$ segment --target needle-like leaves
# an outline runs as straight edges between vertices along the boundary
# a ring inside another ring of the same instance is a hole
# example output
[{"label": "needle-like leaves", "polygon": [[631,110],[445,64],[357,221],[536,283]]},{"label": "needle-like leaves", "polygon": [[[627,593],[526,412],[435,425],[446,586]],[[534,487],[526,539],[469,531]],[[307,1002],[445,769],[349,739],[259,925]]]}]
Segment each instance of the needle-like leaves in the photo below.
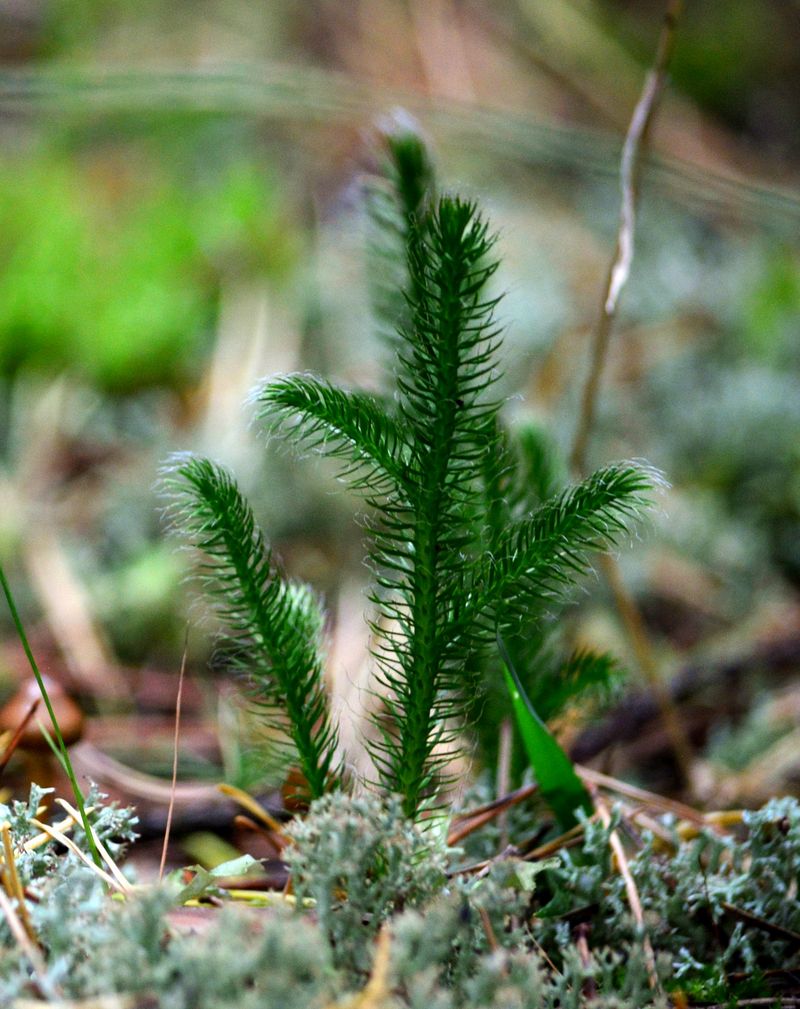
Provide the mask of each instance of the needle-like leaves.
[{"label": "needle-like leaves", "polygon": [[[474,204],[443,197],[417,232],[409,250],[410,291],[408,297],[411,318],[397,354],[398,415],[413,449],[406,468],[409,503],[397,500],[384,512],[372,552],[381,590],[374,597],[384,617],[373,629],[384,637],[376,648],[379,681],[387,698],[393,722],[373,750],[384,787],[402,794],[405,811],[412,816],[436,782],[436,775],[447,755],[454,727],[474,693],[475,682],[469,647],[457,647],[460,631],[454,617],[460,606],[466,558],[475,553],[477,529],[469,519],[481,471],[489,422],[498,405],[486,396],[494,378],[497,335],[493,320],[495,302],[484,290],[497,265],[488,258],[493,241]],[[387,619],[393,629],[386,635]]]},{"label": "needle-like leaves", "polygon": [[563,662],[543,661],[535,685],[535,692],[526,691],[534,707],[545,722],[560,714],[566,707],[578,697],[594,706],[608,703],[620,683],[622,672],[618,662],[612,654],[580,648],[569,655]]},{"label": "needle-like leaves", "polygon": [[292,438],[296,446],[321,451],[344,462],[342,476],[351,486],[364,492],[373,504],[388,495],[403,496],[405,492],[405,469],[411,453],[405,431],[390,414],[387,404],[368,394],[346,390],[311,375],[296,374],[281,377],[264,383],[256,389],[253,399],[257,406],[257,417],[273,430],[280,429]]},{"label": "needle-like leaves", "polygon": [[531,607],[559,598],[587,568],[592,553],[608,549],[629,534],[630,527],[649,503],[649,494],[660,481],[659,475],[646,467],[630,463],[604,467],[542,506],[529,517],[510,523],[499,537],[493,554],[482,559],[475,572],[472,597],[465,609],[465,617],[480,618],[490,614],[498,625],[505,627],[530,614]]},{"label": "needle-like leaves", "polygon": [[[266,383],[255,393],[261,416],[272,426],[293,424],[297,440],[343,461],[348,482],[363,491],[377,510],[371,554],[377,582],[373,598],[379,614],[374,623],[378,678],[390,717],[375,747],[374,758],[383,786],[402,795],[405,811],[411,816],[435,786],[437,772],[446,757],[454,726],[475,692],[473,653],[456,618],[462,602],[466,558],[477,553],[480,530],[471,517],[477,506],[476,495],[498,404],[486,395],[495,377],[497,333],[493,320],[495,301],[485,289],[498,264],[489,258],[493,241],[475,205],[445,196],[421,219],[406,212],[408,271],[405,319],[398,346],[396,407],[362,393],[350,393],[310,376],[291,376]],[[424,185],[415,190],[420,215]]]}]

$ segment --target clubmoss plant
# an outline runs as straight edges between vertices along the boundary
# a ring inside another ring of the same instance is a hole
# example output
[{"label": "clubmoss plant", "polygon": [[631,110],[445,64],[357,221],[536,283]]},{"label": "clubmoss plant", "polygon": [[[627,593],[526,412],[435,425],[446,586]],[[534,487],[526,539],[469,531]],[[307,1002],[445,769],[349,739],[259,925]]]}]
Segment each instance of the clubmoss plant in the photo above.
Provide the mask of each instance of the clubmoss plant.
[{"label": "clubmoss plant", "polygon": [[[342,478],[365,498],[369,511],[374,690],[382,697],[372,755],[380,788],[400,795],[404,814],[413,818],[440,788],[449,756],[476,722],[477,705],[496,655],[498,631],[522,645],[527,634],[536,639],[545,616],[585,570],[590,553],[606,549],[628,534],[657,478],[644,467],[628,463],[606,466],[579,484],[556,493],[541,450],[527,435],[512,443],[500,417],[502,402],[496,389],[501,333],[491,282],[498,268],[494,237],[474,202],[450,195],[434,196],[428,155],[419,137],[404,125],[387,138],[391,171],[385,192],[395,200],[394,213],[386,214],[388,243],[403,240],[402,288],[378,306],[382,324],[395,327],[393,387],[383,396],[345,389],[320,377],[299,373],[264,381],[252,396],[258,420],[271,432],[281,431],[295,443],[340,460]],[[313,798],[340,784],[336,731],[326,705],[320,648],[321,610],[311,590],[287,579],[277,564],[231,474],[209,460],[181,454],[167,463],[166,480],[176,499],[174,522],[202,554],[201,571],[234,642],[239,661],[261,693],[266,715],[292,742]]]}]

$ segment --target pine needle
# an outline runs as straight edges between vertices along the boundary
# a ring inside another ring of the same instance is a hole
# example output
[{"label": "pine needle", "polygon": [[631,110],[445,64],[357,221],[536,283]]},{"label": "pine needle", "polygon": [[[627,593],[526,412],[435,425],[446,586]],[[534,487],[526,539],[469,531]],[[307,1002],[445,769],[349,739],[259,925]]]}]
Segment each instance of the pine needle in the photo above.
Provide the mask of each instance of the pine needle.
[{"label": "pine needle", "polygon": [[170,797],[168,807],[158,875],[159,881],[163,880],[174,810],[176,788],[177,782],[181,708],[187,655],[189,630],[187,625],[184,641],[184,645],[179,674],[175,713],[175,723],[173,745],[173,756]]},{"label": "pine needle", "polygon": [[[623,879],[629,906],[634,919],[641,934],[641,939],[647,970],[649,984],[653,991],[661,993],[656,966],[655,955],[646,928],[640,898],[620,837],[616,830],[612,830],[609,835],[609,845],[615,857],[618,869]],[[607,830],[611,823],[611,816],[603,800],[595,794],[594,801],[596,812],[604,826]]]},{"label": "pine needle", "polygon": [[226,783],[222,783],[217,786],[219,791],[233,799],[269,828],[278,838],[282,844],[290,844],[291,840],[286,833],[282,824],[278,821],[258,802],[242,789]]},{"label": "pine needle", "polygon": [[25,896],[17,870],[12,844],[10,826],[7,821],[0,826],[0,834],[2,834],[3,860],[3,884],[10,899],[16,900],[19,917],[32,943],[36,943],[37,939],[26,903]]}]

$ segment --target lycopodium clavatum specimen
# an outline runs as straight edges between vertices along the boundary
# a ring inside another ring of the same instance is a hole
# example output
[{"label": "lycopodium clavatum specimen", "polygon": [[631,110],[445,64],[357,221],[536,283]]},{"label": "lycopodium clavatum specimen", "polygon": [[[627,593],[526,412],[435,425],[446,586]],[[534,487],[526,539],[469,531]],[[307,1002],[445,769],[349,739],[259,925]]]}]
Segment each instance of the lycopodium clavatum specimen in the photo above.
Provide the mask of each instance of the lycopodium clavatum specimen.
[{"label": "lycopodium clavatum specimen", "polygon": [[[404,814],[413,818],[437,797],[454,750],[474,744],[489,760],[501,710],[512,717],[497,640],[505,642],[523,687],[533,695],[539,675],[551,697],[605,677],[610,665],[605,657],[575,656],[557,668],[543,660],[545,624],[586,569],[592,555],[627,537],[658,477],[645,467],[629,463],[607,465],[576,485],[567,487],[537,428],[507,425],[496,383],[502,368],[502,331],[493,281],[498,270],[497,241],[475,201],[436,191],[430,155],[418,132],[404,119],[385,132],[386,172],[368,186],[376,323],[386,338],[390,381],[383,396],[352,389],[312,374],[291,374],[263,381],[251,396],[257,422],[273,434],[339,462],[341,479],[362,496],[368,511],[373,690],[380,695],[370,747],[376,788],[400,795]],[[232,653],[254,688],[264,716],[292,749],[312,797],[348,786],[325,686],[322,646],[323,610],[315,593],[283,572],[231,472],[209,459],[181,453],[167,463],[164,479],[174,498],[173,522],[197,550],[199,571],[231,639]]]}]

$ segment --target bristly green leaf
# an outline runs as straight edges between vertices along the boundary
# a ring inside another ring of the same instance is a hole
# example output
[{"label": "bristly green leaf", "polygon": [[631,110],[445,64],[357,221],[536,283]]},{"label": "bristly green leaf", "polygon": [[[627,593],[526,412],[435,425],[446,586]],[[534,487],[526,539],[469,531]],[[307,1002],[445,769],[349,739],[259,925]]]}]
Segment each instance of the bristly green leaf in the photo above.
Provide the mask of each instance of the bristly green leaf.
[{"label": "bristly green leaf", "polygon": [[[561,705],[584,689],[583,673],[597,672],[598,680],[611,668],[579,664],[581,669],[559,660],[557,641],[559,624],[553,622],[554,612],[589,561],[591,549],[609,547],[619,534],[585,540],[585,521],[599,519],[602,529],[609,532],[610,508],[627,528],[637,513],[621,514],[631,502],[629,491],[641,496],[636,508],[642,508],[645,494],[635,489],[639,482],[611,481],[622,500],[593,492],[573,500],[575,488],[541,506],[541,500],[561,478],[562,467],[547,439],[530,424],[508,430],[498,421],[489,443],[483,473],[484,556],[474,569],[473,589],[466,585],[461,617],[465,631],[475,642],[476,660],[483,674],[481,717],[475,723],[481,758],[489,766],[496,760],[500,727],[508,712],[508,695],[501,666],[493,649],[486,649],[498,625],[503,629],[504,642],[516,671],[536,710],[546,719],[556,712],[551,700]],[[524,769],[519,748],[512,753],[512,773],[515,779]],[[569,521],[581,515],[577,538]],[[578,549],[579,556],[568,550],[564,562],[564,544]],[[515,568],[512,574],[505,570],[506,564]],[[639,473],[647,481],[647,470]]]},{"label": "bristly green leaf", "polygon": [[481,482],[482,496],[481,509],[482,535],[484,550],[492,554],[512,518],[520,498],[518,473],[519,461],[512,448],[511,435],[497,413],[487,419],[485,432],[481,471]]},{"label": "bristly green leaf", "polygon": [[501,638],[498,634],[498,645],[504,664],[505,677],[516,721],[542,796],[552,809],[563,832],[571,829],[577,822],[575,814],[577,810],[582,810],[589,815],[593,808],[588,792],[578,777],[570,759],[549,731],[528,698]]},{"label": "bristly green leaf", "polygon": [[312,797],[318,797],[338,781],[337,734],[330,722],[321,656],[322,614],[314,594],[307,586],[288,580],[278,568],[249,507],[232,477],[222,466],[187,453],[174,456],[164,468],[163,481],[173,495],[172,522],[204,556],[200,568],[202,580],[215,599],[217,609],[241,658],[239,664],[254,686],[258,700],[271,724],[292,739]]},{"label": "bristly green leaf", "polygon": [[256,389],[252,397],[258,408],[257,417],[274,430],[280,428],[291,433],[295,442],[340,460],[345,464],[341,477],[375,504],[387,495],[405,496],[405,470],[411,451],[405,431],[389,411],[388,405],[376,397],[364,393],[346,390],[311,375],[294,374],[267,381]]},{"label": "bristly green leaf", "polygon": [[493,550],[504,529],[514,519],[526,516],[557,493],[566,483],[566,471],[551,440],[544,431],[529,421],[509,429],[496,415],[490,422],[486,437],[486,448],[483,464],[483,483],[485,538],[487,549]]},{"label": "bristly green leaf", "polygon": [[[387,174],[396,195],[398,209],[407,224],[424,216],[435,194],[435,174],[429,149],[422,137],[420,127],[406,111],[397,111],[385,125],[382,131],[389,154]],[[409,244],[404,241],[404,248]]]}]

